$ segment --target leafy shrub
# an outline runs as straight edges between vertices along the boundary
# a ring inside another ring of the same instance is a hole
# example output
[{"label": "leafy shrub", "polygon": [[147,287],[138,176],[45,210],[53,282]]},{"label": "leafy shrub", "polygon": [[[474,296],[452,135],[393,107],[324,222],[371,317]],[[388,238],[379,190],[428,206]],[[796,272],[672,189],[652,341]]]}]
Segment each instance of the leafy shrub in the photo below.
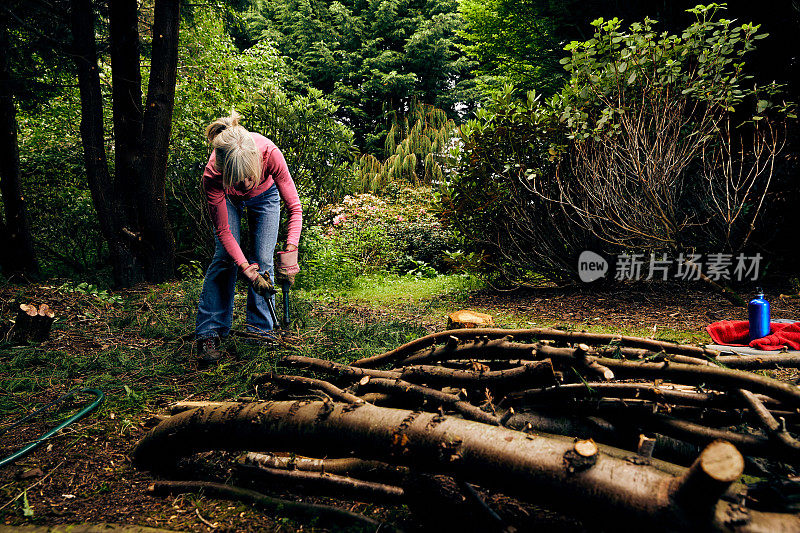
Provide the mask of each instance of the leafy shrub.
[{"label": "leafy shrub", "polygon": [[84,169],[83,156],[77,128],[67,127],[67,123],[81,113],[77,90],[67,89],[39,107],[36,112],[29,115],[23,111],[18,115],[21,175],[22,186],[26,196],[28,213],[37,254],[45,274],[83,274],[96,271],[105,261],[107,250],[99,228]]},{"label": "leafy shrub", "polygon": [[[689,248],[705,252],[737,251],[746,245],[756,223],[772,179],[772,166],[785,138],[779,118],[792,116],[789,106],[773,103],[779,88],[773,85],[759,88],[748,87],[743,58],[761,36],[753,24],[737,26],[727,19],[714,20],[717,4],[692,9],[698,20],[680,35],[656,32],[652,19],[633,24],[624,32],[618,19],[594,21],[594,38],[567,46],[572,56],[563,62],[572,76],[561,93],[542,103],[530,92],[526,101],[515,99],[510,86],[495,94],[474,119],[461,127],[462,148],[458,171],[447,180],[442,194],[443,211],[464,241],[463,251],[482,256],[486,270],[517,277],[539,271],[552,279],[575,279],[577,254],[586,248],[611,255],[623,249],[664,250],[677,254]],[[742,128],[735,127],[743,117],[753,119]]]},{"label": "leafy shrub", "polygon": [[359,162],[359,190],[372,192],[382,190],[392,183],[397,183],[415,186],[440,182],[443,178],[443,167],[449,162],[449,153],[455,128],[454,120],[449,120],[445,112],[432,106],[414,102],[409,113],[400,119],[395,115],[385,141],[386,160],[382,162],[370,154],[363,155]]},{"label": "leafy shrub", "polygon": [[122,297],[118,295],[114,295],[105,290],[100,289],[96,286],[87,282],[76,283],[68,282],[58,287],[59,291],[67,293],[76,293],[91,296],[101,303],[111,305],[123,303]]},{"label": "leafy shrub", "polygon": [[[677,252],[692,247],[737,251],[746,245],[755,226],[771,183],[773,163],[782,146],[784,134],[780,120],[790,113],[786,105],[775,105],[780,90],[776,85],[754,86],[745,70],[745,56],[755,48],[756,41],[764,37],[753,24],[738,24],[715,15],[723,6],[712,4],[691,9],[697,20],[678,35],[657,31],[654,20],[646,18],[624,30],[619,19],[593,21],[594,38],[566,46],[572,56],[561,61],[572,76],[560,95],[553,97],[552,104],[574,140],[564,169],[550,184],[525,176],[532,189],[553,201],[567,204],[576,213],[574,220],[600,239],[621,247]],[[741,127],[742,119],[751,119]]]},{"label": "leafy shrub", "polygon": [[358,264],[339,243],[325,236],[319,226],[305,229],[300,245],[300,260],[301,270],[296,279],[296,287],[302,289],[344,289],[352,287],[355,280],[362,271],[363,266]]},{"label": "leafy shrub", "polygon": [[447,269],[446,252],[456,246],[453,233],[443,227],[434,213],[435,200],[430,187],[393,189],[388,197],[379,197],[373,194],[347,195],[341,203],[328,206],[321,213],[322,225],[305,231],[301,243],[301,267],[305,272],[298,277],[298,285],[305,288],[337,287],[350,287],[357,276],[385,271],[393,271],[401,274],[410,273],[430,276]]},{"label": "leafy shrub", "polygon": [[440,195],[442,216],[448,225],[456,231],[461,241],[459,255],[450,254],[449,260],[475,265],[478,261],[484,273],[514,279],[526,278],[533,272],[543,273],[554,279],[569,279],[575,273],[577,255],[591,239],[588,233],[576,227],[562,208],[541,198],[526,188],[521,181],[530,176],[543,180],[551,179],[556,172],[559,152],[566,141],[565,131],[550,108],[531,91],[523,101],[513,96],[513,87],[507,86],[492,95],[474,118],[460,127],[461,145],[457,168],[444,183]]}]

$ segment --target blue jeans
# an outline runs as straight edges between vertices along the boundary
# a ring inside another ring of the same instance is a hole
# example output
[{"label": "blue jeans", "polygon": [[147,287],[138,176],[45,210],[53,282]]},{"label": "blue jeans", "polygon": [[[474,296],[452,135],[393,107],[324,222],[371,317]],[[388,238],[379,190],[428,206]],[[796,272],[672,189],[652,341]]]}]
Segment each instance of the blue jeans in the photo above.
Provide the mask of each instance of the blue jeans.
[{"label": "blue jeans", "polygon": [[[206,273],[198,306],[195,334],[198,339],[227,336],[231,328],[233,314],[235,285],[239,269],[215,235],[215,253]],[[240,244],[241,222],[244,208],[246,207],[252,252],[246,256],[249,263],[257,263],[261,273],[274,280],[273,254],[277,239],[280,215],[280,197],[275,185],[254,198],[233,202],[226,197],[229,226],[236,241]],[[274,327],[265,298],[258,295],[249,286],[247,296],[246,327],[247,331],[259,334],[271,331]]]}]

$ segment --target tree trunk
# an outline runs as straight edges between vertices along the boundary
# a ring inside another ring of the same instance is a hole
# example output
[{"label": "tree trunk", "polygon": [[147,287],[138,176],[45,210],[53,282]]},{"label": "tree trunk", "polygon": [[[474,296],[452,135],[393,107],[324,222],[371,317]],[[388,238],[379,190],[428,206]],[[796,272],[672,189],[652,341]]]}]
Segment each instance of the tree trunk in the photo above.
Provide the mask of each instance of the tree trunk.
[{"label": "tree trunk", "polygon": [[174,277],[175,242],[167,214],[165,188],[167,162],[176,84],[178,57],[178,37],[180,18],[180,3],[173,0],[156,0],[155,5],[152,44],[152,56],[146,106],[143,125],[142,160],[137,187],[139,218],[145,246],[142,251],[146,278],[152,282],[160,282]]},{"label": "tree trunk", "polygon": [[88,182],[103,235],[109,246],[115,284],[122,287],[129,286],[141,280],[140,270],[130,240],[126,238],[123,229],[125,225],[124,213],[119,207],[116,194],[108,168],[104,141],[103,116],[103,105],[96,48],[94,15],[91,0],[71,0],[71,21],[74,43],[74,59],[77,68],[81,102],[81,122],[80,129]]},{"label": "tree trunk", "polygon": [[169,0],[158,0],[155,5],[151,70],[146,109],[142,107],[138,20],[138,1],[122,0],[110,3],[109,19],[110,23],[115,154],[115,173],[113,181],[108,170],[103,139],[102,106],[94,31],[94,17],[90,0],[72,0],[72,20],[81,93],[82,115],[81,131],[90,186],[104,235],[109,244],[116,286],[129,286],[143,279],[153,282],[162,282],[174,276],[175,243],[167,216],[165,187],[167,156],[176,81],[179,16],[179,3]]},{"label": "tree trunk", "polygon": [[38,273],[38,266],[34,253],[32,236],[26,213],[26,202],[21,189],[19,153],[17,134],[16,109],[14,104],[10,76],[9,58],[10,46],[8,30],[8,18],[5,14],[0,20],[0,192],[4,209],[5,222],[0,218],[0,268],[6,276],[14,271],[32,274]]},{"label": "tree trunk", "polygon": [[138,4],[136,0],[115,0],[109,4],[110,53],[112,70],[112,98],[114,145],[114,195],[118,208],[124,215],[125,225],[123,231],[128,237],[134,253],[141,259],[141,249],[142,241],[136,206],[138,199],[137,181],[141,158],[142,124],[143,120],[140,54],[138,23]]}]

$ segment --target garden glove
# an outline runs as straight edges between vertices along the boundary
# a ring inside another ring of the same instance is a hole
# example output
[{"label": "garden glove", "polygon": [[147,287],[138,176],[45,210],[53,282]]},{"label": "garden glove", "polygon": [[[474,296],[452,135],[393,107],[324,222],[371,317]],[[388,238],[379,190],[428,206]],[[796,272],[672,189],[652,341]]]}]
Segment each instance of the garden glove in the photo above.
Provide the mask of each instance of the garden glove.
[{"label": "garden glove", "polygon": [[254,263],[249,265],[243,269],[243,275],[249,280],[251,285],[256,293],[264,297],[268,293],[274,293],[274,289],[272,284],[269,279],[266,278],[259,273],[259,265]]},{"label": "garden glove", "polygon": [[298,261],[298,252],[296,249],[291,251],[282,251],[277,253],[276,266],[275,270],[276,274],[276,282],[283,284],[286,283],[293,285],[296,274],[300,272]]}]

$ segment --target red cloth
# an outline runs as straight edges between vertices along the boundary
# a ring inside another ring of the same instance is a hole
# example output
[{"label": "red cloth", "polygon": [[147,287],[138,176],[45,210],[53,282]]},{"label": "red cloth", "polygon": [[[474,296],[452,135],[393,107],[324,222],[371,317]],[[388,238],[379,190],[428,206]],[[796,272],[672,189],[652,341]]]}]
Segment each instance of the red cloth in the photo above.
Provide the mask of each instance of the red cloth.
[{"label": "red cloth", "polygon": [[756,349],[765,350],[777,350],[787,347],[794,350],[800,350],[800,322],[788,323],[770,323],[770,335],[751,341],[749,339],[749,321],[730,321],[724,320],[707,325],[706,330],[716,344],[734,346],[749,346]]}]

